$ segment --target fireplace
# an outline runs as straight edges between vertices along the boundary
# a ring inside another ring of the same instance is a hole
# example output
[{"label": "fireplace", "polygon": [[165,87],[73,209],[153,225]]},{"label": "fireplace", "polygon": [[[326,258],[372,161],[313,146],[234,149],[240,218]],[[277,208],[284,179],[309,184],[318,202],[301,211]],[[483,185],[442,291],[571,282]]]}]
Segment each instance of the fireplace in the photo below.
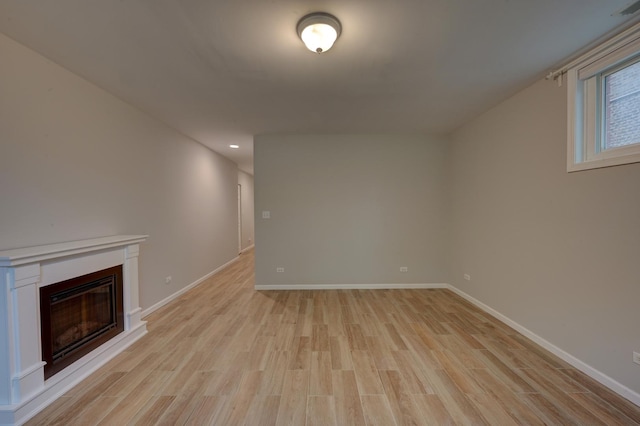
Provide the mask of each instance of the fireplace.
[{"label": "fireplace", "polygon": [[[146,323],[141,320],[142,310],[139,305],[138,280],[139,244],[146,240],[146,235],[117,235],[92,239],[0,251],[0,424],[22,424],[38,412],[136,341],[146,333]],[[48,322],[40,322],[46,317],[54,317]],[[41,311],[41,301],[48,301]]]},{"label": "fireplace", "polygon": [[105,342],[124,331],[122,277],[122,264],[114,267],[81,276],[40,288],[41,335],[43,360],[47,363],[44,367],[45,380]]}]

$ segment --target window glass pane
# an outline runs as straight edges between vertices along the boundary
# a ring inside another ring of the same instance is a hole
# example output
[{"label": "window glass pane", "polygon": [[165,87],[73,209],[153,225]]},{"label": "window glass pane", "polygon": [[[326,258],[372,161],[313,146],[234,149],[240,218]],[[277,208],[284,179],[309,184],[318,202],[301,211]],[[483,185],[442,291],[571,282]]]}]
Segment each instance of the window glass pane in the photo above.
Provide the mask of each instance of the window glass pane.
[{"label": "window glass pane", "polygon": [[605,140],[604,149],[619,147],[640,143],[640,61],[608,75],[605,79]]}]

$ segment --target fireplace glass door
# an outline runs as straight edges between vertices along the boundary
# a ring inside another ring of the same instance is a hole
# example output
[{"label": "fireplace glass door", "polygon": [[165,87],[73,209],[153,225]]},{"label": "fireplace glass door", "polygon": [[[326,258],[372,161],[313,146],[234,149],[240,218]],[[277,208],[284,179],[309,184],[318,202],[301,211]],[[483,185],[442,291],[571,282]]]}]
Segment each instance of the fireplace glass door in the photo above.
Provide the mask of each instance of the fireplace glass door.
[{"label": "fireplace glass door", "polygon": [[45,367],[45,378],[48,378],[92,350],[123,331],[122,265],[107,269],[40,288],[42,342],[43,360],[47,363]]}]

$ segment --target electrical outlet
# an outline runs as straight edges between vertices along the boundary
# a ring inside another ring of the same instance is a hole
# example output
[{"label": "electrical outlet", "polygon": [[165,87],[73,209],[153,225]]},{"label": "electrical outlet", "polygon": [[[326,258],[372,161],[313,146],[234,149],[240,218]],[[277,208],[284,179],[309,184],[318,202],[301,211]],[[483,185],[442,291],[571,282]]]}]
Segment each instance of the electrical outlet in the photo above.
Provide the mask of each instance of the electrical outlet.
[{"label": "electrical outlet", "polygon": [[640,352],[633,352],[633,362],[637,364],[640,364]]},{"label": "electrical outlet", "polygon": [[464,274],[464,280],[469,281],[471,280],[471,276],[468,274]]},{"label": "electrical outlet", "polygon": [[284,268],[285,267],[277,267],[276,270],[277,273],[283,273],[285,271]]},{"label": "electrical outlet", "polygon": [[168,285],[172,282],[172,278],[171,276],[167,276],[165,279],[165,284]]},{"label": "electrical outlet", "polygon": [[402,273],[404,273],[408,272],[408,267],[404,266],[403,266],[401,267],[400,268],[400,272]]}]

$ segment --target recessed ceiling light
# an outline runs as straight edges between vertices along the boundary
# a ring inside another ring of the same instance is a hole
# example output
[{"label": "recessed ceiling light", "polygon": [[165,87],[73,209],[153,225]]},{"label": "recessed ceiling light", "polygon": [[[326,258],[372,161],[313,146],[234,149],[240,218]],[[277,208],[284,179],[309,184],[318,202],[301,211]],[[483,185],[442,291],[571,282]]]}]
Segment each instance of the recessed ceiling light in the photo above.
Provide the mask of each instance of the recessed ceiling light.
[{"label": "recessed ceiling light", "polygon": [[232,144],[228,146],[233,149],[238,149],[239,147],[239,145]]},{"label": "recessed ceiling light", "polygon": [[321,53],[329,50],[340,35],[341,31],[341,25],[339,21],[335,16],[322,12],[315,12],[301,18],[297,25],[297,31],[299,36],[310,51]]}]

